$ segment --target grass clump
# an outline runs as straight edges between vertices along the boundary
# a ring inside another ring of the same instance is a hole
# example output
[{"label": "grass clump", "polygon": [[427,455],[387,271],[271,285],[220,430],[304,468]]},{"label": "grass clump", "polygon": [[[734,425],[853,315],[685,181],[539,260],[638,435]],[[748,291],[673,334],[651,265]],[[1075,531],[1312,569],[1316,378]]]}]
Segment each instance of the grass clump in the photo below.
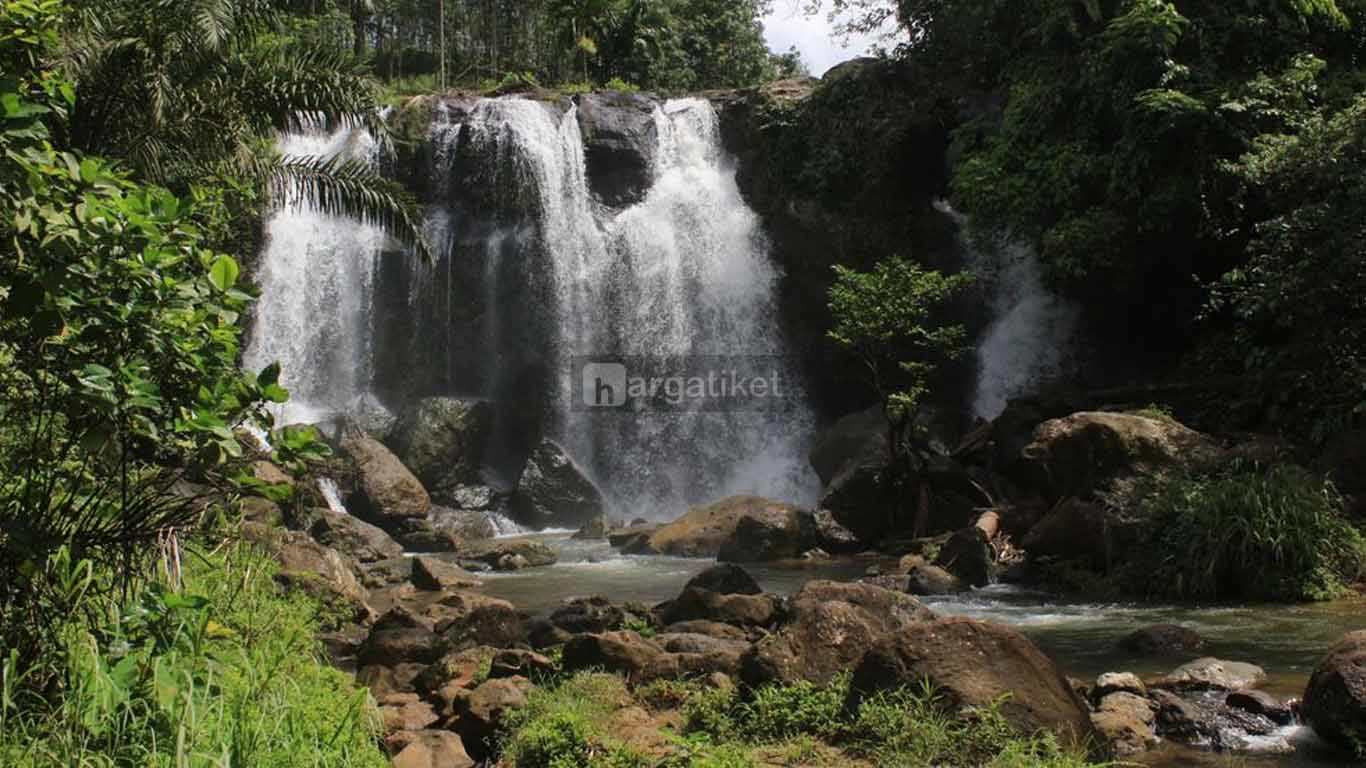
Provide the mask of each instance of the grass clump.
[{"label": "grass clump", "polygon": [[649,764],[613,737],[608,722],[612,714],[633,700],[623,680],[615,675],[596,673],[582,673],[568,678],[556,686],[534,689],[529,697],[527,706],[510,715],[504,727],[503,754],[504,762],[516,768],[576,768],[587,766],[598,768],[632,768]]},{"label": "grass clump", "polygon": [[1343,516],[1344,502],[1331,483],[1295,466],[1279,465],[1264,471],[1238,466],[1218,474],[1160,477],[1138,492],[1138,503],[1152,519],[1147,528],[1152,532],[1126,578],[1134,591],[1180,600],[1325,600],[1341,596],[1366,570],[1366,538]]},{"label": "grass clump", "polygon": [[46,675],[61,681],[57,693],[25,691],[22,679],[40,674],[38,670],[17,670],[12,660],[4,665],[0,715],[0,764],[22,768],[45,766],[235,766],[383,768],[388,762],[377,747],[378,722],[367,692],[356,688],[348,676],[322,663],[317,631],[317,605],[301,595],[282,596],[273,581],[275,563],[245,547],[221,552],[186,562],[183,589],[154,583],[98,624],[74,623],[63,631],[65,645],[44,660]]}]

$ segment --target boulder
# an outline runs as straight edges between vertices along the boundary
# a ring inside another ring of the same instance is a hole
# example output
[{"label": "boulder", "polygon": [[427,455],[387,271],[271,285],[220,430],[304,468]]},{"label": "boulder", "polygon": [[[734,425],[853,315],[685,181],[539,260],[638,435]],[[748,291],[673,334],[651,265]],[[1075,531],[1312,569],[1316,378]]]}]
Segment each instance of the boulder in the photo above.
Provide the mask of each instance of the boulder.
[{"label": "boulder", "polygon": [[418,731],[435,725],[440,718],[430,704],[425,702],[415,693],[396,693],[377,699],[380,706],[379,712],[385,732],[390,734],[401,731]]},{"label": "boulder", "polygon": [[431,622],[401,607],[389,611],[375,623],[360,650],[358,658],[362,664],[391,666],[400,663],[429,664],[441,656],[444,650],[441,640],[433,630]]},{"label": "boulder", "polygon": [[695,588],[721,594],[757,595],[762,593],[762,589],[754,578],[741,567],[726,563],[722,563],[705,570],[686,583],[685,588]]},{"label": "boulder", "polygon": [[387,447],[372,438],[352,434],[343,438],[342,449],[354,461],[358,475],[358,489],[348,502],[348,507],[361,517],[385,527],[404,519],[426,518],[431,508],[430,497],[421,483]]},{"label": "boulder", "polygon": [[551,613],[548,620],[553,626],[570,634],[599,633],[620,629],[626,622],[628,615],[623,609],[614,605],[605,597],[596,596],[585,598],[573,598]]},{"label": "boulder", "polygon": [[851,466],[863,465],[881,467],[886,465],[888,460],[888,422],[880,405],[863,411],[845,416],[819,434],[809,456],[809,461],[823,485],[828,486],[842,471]]},{"label": "boulder", "polygon": [[674,634],[701,635],[723,640],[736,640],[743,641],[748,639],[748,634],[744,629],[728,624],[703,620],[691,620],[669,624],[664,628],[663,633]]},{"label": "boulder", "polygon": [[1180,467],[1194,467],[1216,464],[1223,455],[1222,449],[1214,440],[1171,419],[1107,412],[1080,412],[1067,417],[1044,422],[1035,429],[1032,442],[1023,449],[1019,469],[1021,480],[1042,491],[1055,501],[1072,496],[1086,498],[1115,479]]},{"label": "boulder", "polygon": [[430,556],[419,556],[412,559],[412,583],[420,589],[435,591],[451,591],[478,587],[482,584],[473,575],[453,563]]},{"label": "boulder", "polygon": [[478,541],[491,539],[498,535],[498,530],[488,512],[468,508],[454,509],[443,507],[433,507],[428,521],[433,529],[449,533],[458,541]]},{"label": "boulder", "polygon": [[1125,757],[1146,751],[1158,742],[1155,726],[1155,705],[1141,696],[1125,692],[1115,692],[1104,697],[1091,717],[1092,724],[1110,746],[1112,753],[1118,757]]},{"label": "boulder", "polygon": [[[785,556],[796,557],[807,548],[804,544],[810,540],[802,536],[811,530],[803,521],[804,513],[791,505],[752,496],[736,496],[707,506],[694,508],[682,517],[656,531],[649,539],[649,547],[656,552],[673,556],[703,558],[717,557],[724,549],[729,559],[744,561],[756,556],[790,552]],[[737,531],[741,520],[755,520],[755,525],[746,528],[745,539],[737,538]]]},{"label": "boulder", "polygon": [[588,521],[574,534],[573,538],[577,540],[583,540],[592,541],[605,540],[608,538],[609,522],[605,514],[596,517]]},{"label": "boulder", "polygon": [[395,454],[432,493],[439,503],[460,507],[459,491],[466,485],[479,483],[485,448],[493,425],[494,410],[489,402],[445,397],[432,397],[419,400],[403,410],[387,441]]},{"label": "boulder", "polygon": [[267,485],[287,486],[291,488],[295,486],[294,478],[274,463],[263,460],[258,460],[251,463],[250,470],[254,479]]},{"label": "boulder", "polygon": [[579,96],[577,117],[584,140],[586,167],[590,188],[596,197],[610,207],[624,207],[641,202],[653,183],[653,160],[659,139],[655,114],[658,104],[651,98],[637,94],[615,93],[596,93]]},{"label": "boulder", "polygon": [[1195,631],[1183,626],[1171,624],[1159,624],[1139,629],[1123,638],[1120,642],[1121,649],[1140,656],[1172,656],[1192,653],[1205,647],[1205,639]]},{"label": "boulder", "polygon": [[1293,709],[1290,704],[1266,692],[1257,690],[1243,690],[1229,693],[1225,698],[1225,704],[1231,708],[1266,717],[1279,725],[1288,725],[1292,723],[1295,717]]},{"label": "boulder", "polygon": [[547,439],[542,441],[529,458],[523,471],[517,488],[509,502],[509,512],[518,522],[536,529],[555,527],[575,529],[607,513],[605,496],[559,444]]},{"label": "boulder", "polygon": [[476,764],[467,753],[459,736],[449,731],[439,730],[404,731],[389,741],[390,748],[396,752],[392,762],[392,768],[473,768]]},{"label": "boulder", "polygon": [[413,681],[425,667],[425,664],[399,663],[392,665],[374,664],[361,666],[356,673],[356,681],[367,688],[373,697],[380,698],[397,693],[414,693]]},{"label": "boulder", "polygon": [[528,693],[532,686],[526,678],[510,677],[489,680],[471,691],[464,692],[455,702],[454,730],[459,734],[469,754],[477,761],[482,763],[496,756],[498,732],[507,715],[526,706]]},{"label": "boulder", "polygon": [[470,592],[456,592],[444,596],[438,606],[440,612],[435,627],[446,648],[457,650],[484,645],[502,648],[514,647],[525,643],[527,636],[526,616],[507,601]]},{"label": "boulder", "polygon": [[361,563],[371,563],[403,556],[404,548],[380,528],[365,522],[349,514],[334,512],[329,509],[317,508],[307,513],[311,521],[308,527],[309,534],[321,544],[331,547]]},{"label": "boulder", "polygon": [[406,552],[415,553],[449,553],[458,551],[463,543],[463,539],[451,529],[438,527],[431,517],[422,519],[409,519],[401,520],[389,525],[389,531]]},{"label": "boulder", "polygon": [[864,547],[855,534],[836,520],[832,512],[822,509],[813,513],[812,518],[815,536],[815,541],[818,547],[828,553],[841,554],[852,554],[862,551]]},{"label": "boulder", "polygon": [[373,612],[368,603],[369,593],[360,583],[355,574],[356,565],[335,550],[320,544],[302,532],[257,529],[248,524],[243,524],[244,535],[263,546],[281,566],[275,578],[286,588],[300,590],[322,601],[333,615],[343,615],[357,621],[365,622],[373,619]]},{"label": "boulder", "polygon": [[512,677],[539,678],[552,674],[555,669],[555,663],[549,658],[533,651],[518,649],[506,649],[498,652],[491,661],[489,671],[489,679]]},{"label": "boulder", "polygon": [[607,539],[612,548],[623,549],[637,540],[643,538],[648,542],[648,538],[664,526],[658,524],[637,520],[627,527],[610,530],[607,535]]},{"label": "boulder", "polygon": [[1098,571],[1108,569],[1116,562],[1122,560],[1132,546],[1139,541],[1143,532],[1142,520],[1124,510],[1112,508],[1095,502],[1069,498],[1059,503],[1031,528],[1020,543],[1031,558],[1048,557],[1069,560],[1083,560]]},{"label": "boulder", "polygon": [[815,540],[814,527],[810,514],[801,510],[786,511],[770,507],[761,512],[739,518],[731,535],[726,538],[717,554],[717,560],[724,562],[765,562],[798,558],[807,551]]},{"label": "boulder", "polygon": [[958,593],[968,590],[969,586],[960,578],[940,567],[933,565],[916,564],[911,567],[906,577],[907,581],[904,591],[916,596],[939,596]]},{"label": "boulder", "polygon": [[760,640],[745,656],[741,673],[746,682],[755,686],[773,682],[790,683],[805,680],[820,684],[828,683],[834,676],[856,664],[875,647],[919,624],[933,620],[933,614],[914,598],[908,595],[867,584],[852,584],[824,581],[810,581],[789,600],[790,619],[778,631]]},{"label": "boulder", "polygon": [[1087,705],[1056,666],[1023,634],[1004,626],[960,618],[938,620],[909,622],[901,631],[887,635],[887,642],[869,651],[855,667],[851,687],[856,698],[896,686],[929,682],[941,696],[944,703],[955,708],[986,706],[1001,700],[1001,712],[1018,731],[1028,734],[1050,729],[1067,744],[1086,747],[1096,739]]},{"label": "boulder", "polygon": [[1150,682],[1148,687],[1178,690],[1213,690],[1236,691],[1255,687],[1266,681],[1267,676],[1263,669],[1253,664],[1222,660],[1206,656],[1182,665],[1167,675]]},{"label": "boulder", "polygon": [[416,690],[447,707],[452,706],[456,695],[461,691],[474,687],[485,670],[489,669],[498,650],[487,646],[476,646],[446,653],[440,659],[422,668],[412,681]]},{"label": "boulder", "polygon": [[643,638],[637,633],[629,631],[614,631],[602,633],[577,635],[564,645],[562,660],[563,669],[570,672],[587,669],[595,669],[624,675],[633,683],[678,676],[678,660],[653,641]]},{"label": "boulder", "polygon": [[494,490],[486,485],[457,485],[447,494],[456,509],[471,511],[489,511],[495,507],[498,497]]},{"label": "boulder", "polygon": [[1092,694],[1097,702],[1110,694],[1122,692],[1142,696],[1147,695],[1147,688],[1139,677],[1132,673],[1112,673],[1103,673],[1098,677],[1095,683]]},{"label": "boulder", "polygon": [[459,560],[484,563],[496,570],[517,570],[527,567],[539,567],[551,565],[557,562],[558,556],[552,548],[543,543],[527,539],[503,539],[468,543],[458,552]]},{"label": "boulder", "polygon": [[1331,650],[1315,669],[1306,688],[1302,708],[1304,718],[1323,739],[1344,748],[1357,751],[1359,756],[1366,752],[1366,683],[1366,630],[1349,633]]},{"label": "boulder", "polygon": [[359,568],[361,580],[368,589],[379,590],[389,587],[411,582],[413,571],[413,558],[401,556],[363,565]]},{"label": "boulder", "polygon": [[980,528],[974,526],[956,531],[940,549],[934,564],[974,587],[986,587],[992,582],[995,570],[995,556],[993,548],[984,531]]},{"label": "boulder", "polygon": [[284,515],[279,505],[272,501],[259,497],[244,497],[239,502],[239,507],[243,520],[256,523],[271,528],[278,528],[284,524]]},{"label": "boulder", "polygon": [[763,628],[773,626],[782,616],[782,608],[780,599],[770,595],[722,594],[695,588],[686,588],[677,599],[665,604],[660,610],[660,619],[666,625],[689,621],[702,620],[732,625],[745,628]]}]

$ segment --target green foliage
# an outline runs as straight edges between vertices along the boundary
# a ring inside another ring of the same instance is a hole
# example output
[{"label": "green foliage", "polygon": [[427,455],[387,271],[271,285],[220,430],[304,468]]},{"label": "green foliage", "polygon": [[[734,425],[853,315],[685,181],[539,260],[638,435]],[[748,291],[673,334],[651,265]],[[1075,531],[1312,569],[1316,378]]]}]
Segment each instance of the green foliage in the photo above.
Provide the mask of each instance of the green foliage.
[{"label": "green foliage", "polygon": [[740,732],[762,741],[776,742],[803,735],[832,740],[838,737],[843,729],[845,699],[848,694],[849,675],[843,675],[830,685],[819,686],[804,681],[785,686],[766,686],[755,691],[751,700],[745,703],[739,717],[743,724]]},{"label": "green foliage", "polygon": [[[956,133],[961,157],[952,185],[954,204],[973,217],[973,226],[986,242],[1012,236],[1036,248],[1054,284],[1084,301],[1093,316],[1116,334],[1150,335],[1184,330],[1191,324],[1201,299],[1198,278],[1212,279],[1242,260],[1251,209],[1239,205],[1242,182],[1225,165],[1252,147],[1261,133],[1295,131],[1325,100],[1324,77],[1344,85],[1356,78],[1362,47],[1360,4],[1323,2],[1208,3],[1156,0],[1097,0],[1082,10],[1073,0],[1031,0],[1023,6],[976,0],[901,0],[901,19],[912,29],[924,24],[924,35],[907,52],[916,61],[945,72],[950,89],[1010,94],[1002,110],[969,122]],[[1162,302],[1134,298],[1162,294]]]},{"label": "green foliage", "polygon": [[382,767],[388,762],[376,747],[377,719],[365,691],[357,689],[346,675],[323,665],[317,640],[316,605],[304,597],[281,597],[274,584],[274,562],[244,548],[186,562],[183,590],[155,583],[93,625],[66,624],[64,653],[48,659],[63,682],[64,696],[55,703],[29,696],[14,681],[25,673],[11,657],[4,665],[5,696],[0,699],[0,763],[18,768],[64,765],[234,765]]},{"label": "green foliage", "polygon": [[1225,274],[1213,287],[1210,306],[1212,320],[1232,323],[1232,330],[1209,346],[1216,365],[1240,377],[1255,408],[1287,432],[1319,442],[1366,417],[1366,306],[1360,298],[1366,294],[1366,111],[1366,97],[1360,97],[1343,110],[1311,117],[1297,135],[1267,135],[1233,168],[1251,187],[1250,204],[1262,211],[1254,230],[1248,263]]},{"label": "green foliage", "polygon": [[148,3],[141,0],[97,0],[81,4],[69,18],[63,53],[77,96],[64,134],[73,147],[85,153],[120,158],[142,179],[188,195],[196,188],[250,183],[258,192],[237,201],[254,207],[260,200],[278,206],[305,195],[329,212],[371,219],[414,247],[423,247],[415,206],[404,191],[361,161],[303,157],[279,157],[269,144],[276,131],[307,125],[327,129],[362,125],[383,139],[376,89],[363,64],[343,49],[310,44],[278,33],[287,20],[270,0],[215,0],[205,3]]},{"label": "green foliage", "polygon": [[[826,686],[805,683],[765,686],[743,697],[732,687],[714,688],[699,682],[658,681],[638,689],[632,697],[618,676],[580,672],[555,688],[534,690],[529,706],[513,715],[504,744],[503,762],[515,766],[658,766],[662,768],[749,768],[765,765],[844,765],[865,759],[877,765],[941,765],[956,768],[1081,768],[1089,764],[1083,755],[1060,747],[1051,736],[1023,737],[1012,728],[996,706],[954,714],[927,688],[897,690],[869,697],[851,709],[847,674]],[[659,712],[682,705],[683,733],[672,738],[668,756],[648,760],[613,738],[612,715],[639,702]]]},{"label": "green foliage", "polygon": [[935,316],[945,304],[971,284],[973,278],[966,274],[946,276],[936,271],[929,271],[904,258],[892,257],[879,263],[867,273],[836,265],[836,281],[829,291],[830,309],[835,323],[829,333],[830,340],[854,354],[864,366],[876,391],[881,394],[890,411],[912,412],[927,391],[928,381],[938,362],[956,357],[965,350],[966,331],[962,325],[936,325]]},{"label": "green foliage", "polygon": [[1330,483],[1294,466],[1275,466],[1265,471],[1236,468],[1215,475],[1166,477],[1153,480],[1137,492],[1135,502],[1151,519],[1152,538],[1145,542],[1125,581],[1130,588],[1152,596],[1185,600],[1320,600],[1338,597],[1366,571],[1366,539],[1343,515],[1343,500]]},{"label": "green foliage", "polygon": [[613,674],[583,673],[569,678],[553,688],[541,687],[531,691],[527,706],[509,715],[504,724],[503,758],[515,768],[569,768],[573,766],[627,766],[632,764],[629,753],[613,738],[606,726],[607,718],[630,699],[623,680]]}]

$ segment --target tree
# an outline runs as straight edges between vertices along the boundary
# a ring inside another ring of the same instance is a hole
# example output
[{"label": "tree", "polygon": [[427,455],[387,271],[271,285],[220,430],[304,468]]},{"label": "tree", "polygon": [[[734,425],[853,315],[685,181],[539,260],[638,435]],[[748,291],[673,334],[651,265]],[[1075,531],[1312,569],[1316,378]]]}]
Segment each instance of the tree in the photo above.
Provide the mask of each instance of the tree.
[{"label": "tree", "polygon": [[375,89],[362,63],[340,49],[303,44],[282,34],[284,18],[270,0],[82,0],[72,4],[76,12],[65,40],[66,63],[75,83],[75,109],[66,128],[71,145],[84,153],[121,158],[143,179],[184,194],[206,179],[228,184],[247,179],[266,200],[280,205],[292,192],[303,192],[329,213],[372,220],[411,244],[422,245],[415,206],[401,189],[360,160],[278,156],[269,143],[274,132],[310,125],[330,129],[348,125],[365,126],[382,136]]},{"label": "tree", "polygon": [[[0,83],[0,235],[10,252],[0,263],[0,476],[0,643],[26,657],[82,594],[123,585],[156,550],[150,545],[169,530],[196,524],[203,510],[192,495],[169,493],[171,484],[185,473],[203,481],[225,472],[225,462],[242,452],[233,428],[269,421],[262,404],[286,400],[276,367],[251,377],[238,371],[242,315],[251,297],[237,287],[240,269],[235,258],[205,246],[200,223],[225,215],[209,198],[205,211],[161,188],[135,183],[109,161],[62,146],[79,91],[45,64],[56,50],[59,3],[46,0],[7,3],[0,19],[0,59],[7,75]],[[72,569],[83,560],[110,565],[101,578]]]},{"label": "tree", "polygon": [[974,277],[965,273],[947,276],[937,271],[926,270],[905,258],[893,257],[879,262],[868,273],[837,265],[834,269],[837,277],[828,292],[833,323],[828,338],[855,357],[864,370],[869,383],[879,397],[888,422],[889,453],[895,461],[914,459],[917,437],[911,428],[937,366],[964,353],[968,335],[963,325],[936,323],[936,316],[948,302],[972,284]]}]

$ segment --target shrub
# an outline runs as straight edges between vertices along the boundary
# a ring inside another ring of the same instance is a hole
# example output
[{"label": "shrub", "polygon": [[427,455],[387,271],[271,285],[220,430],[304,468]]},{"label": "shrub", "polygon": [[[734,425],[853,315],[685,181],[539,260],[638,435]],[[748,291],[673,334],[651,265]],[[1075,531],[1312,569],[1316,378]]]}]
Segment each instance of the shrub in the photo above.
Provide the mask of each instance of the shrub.
[{"label": "shrub", "polygon": [[741,732],[751,739],[770,742],[776,742],[804,735],[832,739],[839,735],[844,718],[844,703],[848,693],[849,675],[843,675],[830,685],[820,686],[804,681],[789,685],[769,685],[756,690],[751,701],[743,705],[740,716],[743,721]]},{"label": "shrub", "polygon": [[584,766],[634,766],[635,755],[611,738],[607,722],[610,716],[631,700],[622,678],[602,673],[579,673],[554,686],[534,689],[529,697],[527,706],[508,716],[504,726],[503,755],[506,762],[517,768],[565,768]]},{"label": "shrub", "polygon": [[1329,482],[1297,467],[1281,465],[1262,472],[1239,466],[1218,474],[1177,476],[1156,480],[1138,491],[1139,502],[1151,513],[1150,536],[1125,581],[1136,591],[1183,600],[1323,600],[1338,596],[1366,569],[1366,539],[1343,515],[1343,499]]}]

